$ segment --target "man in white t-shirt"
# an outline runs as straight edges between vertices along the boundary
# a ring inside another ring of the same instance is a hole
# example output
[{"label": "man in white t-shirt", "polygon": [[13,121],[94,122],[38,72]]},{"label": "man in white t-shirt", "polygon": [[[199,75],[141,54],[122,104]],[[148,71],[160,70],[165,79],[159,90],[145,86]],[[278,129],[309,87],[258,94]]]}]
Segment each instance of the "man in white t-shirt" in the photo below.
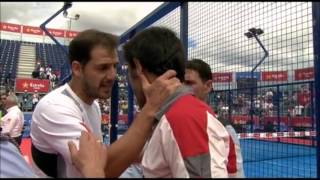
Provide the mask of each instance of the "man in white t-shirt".
[{"label": "man in white t-shirt", "polygon": [[[91,175],[97,177],[117,177],[136,159],[150,133],[156,112],[167,97],[177,88],[181,85],[175,77],[176,72],[170,71],[158,78],[156,82],[151,85],[143,78],[144,91],[148,100],[146,105],[129,129],[120,139],[112,144],[106,152],[105,146],[101,144],[102,140],[101,126],[101,114],[99,106],[95,99],[101,98],[105,99],[109,98],[111,94],[111,90],[116,76],[116,66],[119,62],[116,49],[118,44],[116,36],[106,33],[91,29],[81,32],[71,42],[69,46],[69,56],[72,73],[72,77],[71,81],[51,92],[41,99],[35,109],[33,114],[31,126],[32,150],[32,155],[36,165],[45,173],[51,177],[79,177],[83,176],[90,177]],[[100,168],[90,169],[91,165],[90,162],[85,162],[85,167],[83,166],[77,170],[71,161],[68,144],[72,152],[75,152],[79,145],[79,138],[82,131],[86,131],[90,135],[94,136],[94,145],[90,145],[90,159],[94,159],[95,156],[101,155],[97,159],[101,161]],[[94,146],[103,147],[101,151]],[[105,166],[106,158],[108,159],[108,164]],[[139,75],[140,79],[145,76]],[[108,172],[106,175],[103,169]]]},{"label": "man in white t-shirt", "polygon": [[23,113],[18,106],[18,100],[16,96],[12,94],[8,96],[7,96],[4,102],[4,107],[6,108],[7,112],[7,114],[1,118],[1,124],[2,132],[3,134],[7,134],[14,139],[20,146],[22,138],[22,133],[24,122],[24,117]]}]

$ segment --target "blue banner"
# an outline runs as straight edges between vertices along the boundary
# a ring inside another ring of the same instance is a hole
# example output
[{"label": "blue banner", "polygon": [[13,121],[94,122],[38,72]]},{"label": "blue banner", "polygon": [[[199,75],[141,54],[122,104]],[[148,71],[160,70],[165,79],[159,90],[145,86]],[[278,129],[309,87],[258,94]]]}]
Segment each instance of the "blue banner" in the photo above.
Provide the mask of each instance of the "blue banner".
[{"label": "blue banner", "polygon": [[[244,78],[251,78],[251,72],[236,72],[236,80],[238,80]],[[253,74],[253,78],[256,78],[259,82],[261,79],[261,73],[259,72],[254,72]]]}]

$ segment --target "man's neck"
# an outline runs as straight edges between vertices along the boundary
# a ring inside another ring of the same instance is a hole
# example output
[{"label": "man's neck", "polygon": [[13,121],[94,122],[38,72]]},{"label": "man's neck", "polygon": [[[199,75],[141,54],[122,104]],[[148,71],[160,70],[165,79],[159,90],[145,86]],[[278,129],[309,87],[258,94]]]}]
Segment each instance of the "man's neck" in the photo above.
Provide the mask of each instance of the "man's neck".
[{"label": "man's neck", "polygon": [[8,110],[7,111],[11,108],[17,105],[15,105],[14,103],[14,105],[10,105],[4,109]]},{"label": "man's neck", "polygon": [[78,80],[70,79],[72,80],[68,83],[73,92],[84,102],[89,105],[91,105],[93,103],[94,99],[91,98],[86,95],[86,94],[81,87],[82,86],[78,83],[75,82]]}]

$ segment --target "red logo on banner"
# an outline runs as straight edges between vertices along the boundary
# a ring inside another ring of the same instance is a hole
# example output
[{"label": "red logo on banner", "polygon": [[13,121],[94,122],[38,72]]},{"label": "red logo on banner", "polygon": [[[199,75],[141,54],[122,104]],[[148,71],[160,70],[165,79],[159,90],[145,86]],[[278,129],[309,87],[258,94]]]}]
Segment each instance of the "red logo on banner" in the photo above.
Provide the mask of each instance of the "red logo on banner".
[{"label": "red logo on banner", "polygon": [[23,91],[27,90],[27,92],[32,92],[32,93],[36,91],[40,93],[47,93],[49,90],[50,84],[49,80],[31,79],[21,79],[17,78],[16,81],[16,92],[25,92]]},{"label": "red logo on banner", "polygon": [[232,73],[212,73],[213,82],[232,82]]},{"label": "red logo on banner", "polygon": [[21,31],[21,26],[19,25],[8,23],[0,23],[1,24],[1,28],[0,30],[3,31],[15,32],[20,33]]},{"label": "red logo on banner", "polygon": [[27,26],[23,26],[23,33],[37,35],[43,35],[43,31],[38,27]]},{"label": "red logo on banner", "polygon": [[73,31],[67,31],[66,36],[68,38],[73,38],[77,36],[79,32]]},{"label": "red logo on banner", "polygon": [[50,29],[48,28],[49,33],[53,36],[58,37],[65,37],[65,31],[64,30],[54,29]]},{"label": "red logo on banner", "polygon": [[295,70],[295,80],[302,80],[313,79],[314,77],[314,68],[313,67],[309,68],[299,69]]},{"label": "red logo on banner", "polygon": [[270,71],[268,72],[262,72],[262,81],[287,81],[288,79],[288,72],[286,71]]}]

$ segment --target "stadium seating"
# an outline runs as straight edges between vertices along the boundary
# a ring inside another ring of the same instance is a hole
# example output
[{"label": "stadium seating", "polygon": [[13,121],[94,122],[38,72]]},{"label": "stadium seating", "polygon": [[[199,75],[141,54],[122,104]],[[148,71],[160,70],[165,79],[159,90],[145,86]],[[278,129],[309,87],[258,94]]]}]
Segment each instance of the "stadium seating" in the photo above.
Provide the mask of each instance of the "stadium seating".
[{"label": "stadium seating", "polygon": [[1,39],[0,42],[0,62],[1,66],[0,77],[0,85],[4,85],[5,81],[5,79],[9,73],[11,74],[11,78],[14,79],[16,76],[17,67],[19,56],[21,42],[12,40],[7,40]]},{"label": "stadium seating", "polygon": [[[45,66],[50,65],[52,66],[52,70],[55,71],[60,70],[60,68],[66,61],[67,63],[67,57],[65,53],[61,48],[54,44],[36,43],[36,55],[37,59],[40,59],[41,63],[45,65]],[[65,48],[67,48],[66,45]]]}]

